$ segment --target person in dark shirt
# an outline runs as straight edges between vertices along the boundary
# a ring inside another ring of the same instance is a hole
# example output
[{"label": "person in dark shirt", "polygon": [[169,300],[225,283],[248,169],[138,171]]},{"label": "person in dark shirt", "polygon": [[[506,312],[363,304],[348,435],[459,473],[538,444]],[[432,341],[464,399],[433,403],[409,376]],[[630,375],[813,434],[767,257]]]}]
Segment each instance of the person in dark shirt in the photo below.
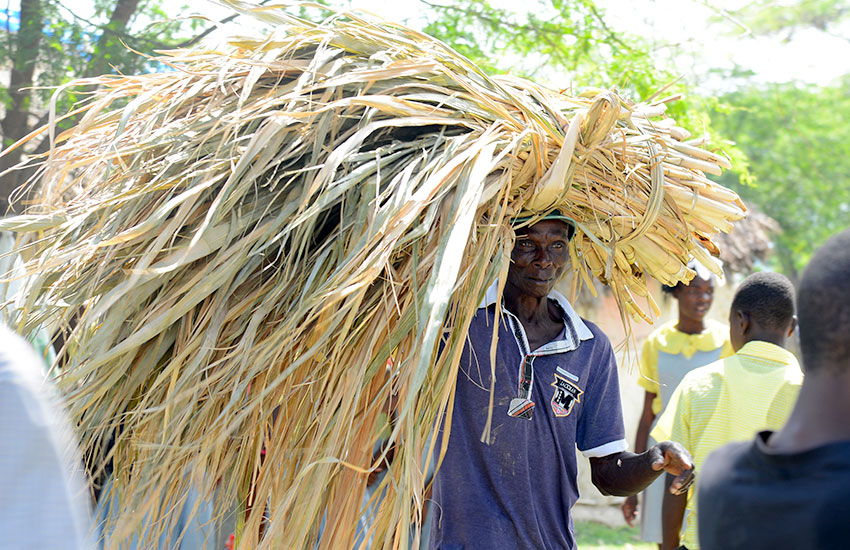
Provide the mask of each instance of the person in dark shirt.
[{"label": "person in dark shirt", "polygon": [[[578,496],[575,447],[590,459],[592,481],[604,494],[627,495],[640,491],[665,471],[677,476],[670,490],[685,493],[693,478],[692,459],[682,446],[665,440],[641,454],[627,453],[615,359],[610,342],[596,326],[580,318],[564,297],[552,289],[570,262],[568,243],[574,228],[557,213],[529,227],[519,227],[501,302],[498,298],[498,286],[493,286],[470,324],[468,340],[460,362],[446,453],[434,480],[434,500],[430,546],[432,550],[571,550],[576,548],[570,511]],[[492,425],[487,443],[481,441],[492,405]],[[491,360],[494,326],[498,331],[494,364]]]},{"label": "person in dark shirt", "polygon": [[777,432],[760,432],[752,442],[732,444],[718,449],[707,458],[700,478],[698,504],[700,512],[699,537],[701,550],[846,549],[850,543],[850,435],[850,289],[850,229],[831,238],[814,256],[804,272],[797,291],[797,303],[804,378],[797,402],[785,426]]}]

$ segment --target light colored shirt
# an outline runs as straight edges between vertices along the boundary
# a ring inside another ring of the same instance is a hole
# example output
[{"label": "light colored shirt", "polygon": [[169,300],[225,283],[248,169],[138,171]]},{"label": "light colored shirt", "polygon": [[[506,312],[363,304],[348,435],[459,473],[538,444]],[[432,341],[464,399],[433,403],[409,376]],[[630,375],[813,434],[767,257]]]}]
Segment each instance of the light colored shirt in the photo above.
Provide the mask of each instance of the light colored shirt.
[{"label": "light colored shirt", "polygon": [[[708,454],[715,449],[730,442],[751,440],[758,431],[779,429],[787,420],[795,403],[803,377],[798,361],[790,352],[776,345],[761,341],[752,341],[745,344],[735,355],[689,372],[675,391],[650,436],[659,441],[670,440],[678,442],[691,452],[698,473]],[[697,549],[696,484],[689,493],[686,511],[686,522],[681,542],[690,549]]]},{"label": "light colored shirt", "polygon": [[29,344],[0,324],[0,496],[0,546],[17,550],[74,550],[91,548],[92,525],[89,513],[89,502],[82,472],[82,464],[67,420],[58,397],[44,380],[44,369],[40,360]]},{"label": "light colored shirt", "polygon": [[700,334],[687,334],[676,329],[679,320],[671,320],[652,332],[643,344],[640,360],[640,376],[637,383],[648,392],[656,395],[652,405],[654,414],[660,414],[672,393],[687,373],[696,368],[732,355],[734,351],[729,340],[729,326],[709,319],[705,321],[705,328]]}]

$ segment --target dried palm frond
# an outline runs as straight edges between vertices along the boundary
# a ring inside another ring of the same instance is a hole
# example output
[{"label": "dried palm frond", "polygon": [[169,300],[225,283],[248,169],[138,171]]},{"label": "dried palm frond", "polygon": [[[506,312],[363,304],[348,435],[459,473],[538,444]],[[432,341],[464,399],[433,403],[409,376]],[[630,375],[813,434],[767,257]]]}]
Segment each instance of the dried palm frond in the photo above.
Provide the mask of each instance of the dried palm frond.
[{"label": "dried palm frond", "polygon": [[[238,548],[313,548],[323,521],[322,548],[350,548],[368,472],[381,460],[371,455],[379,417],[391,394],[399,400],[390,440],[397,448],[373,529],[376,543],[408,547],[410,519],[420,520],[431,431],[452,410],[455,375],[470,320],[489,283],[507,273],[517,214],[562,209],[576,219],[578,231],[570,246],[576,282],[598,277],[612,287],[624,312],[646,315],[632,296],[646,294],[646,273],[668,283],[692,277],[685,264],[692,255],[710,265],[711,235],[745,214],[738,196],[704,177],[728,165],[725,158],[697,147],[664,113],[665,101],[637,105],[609,90],[573,98],[516,78],[491,78],[437,40],[398,25],[334,13],[322,25],[303,21],[278,8],[251,9],[234,0],[227,4],[277,28],[269,37],[234,40],[228,51],[191,50],[171,52],[160,60],[174,71],[138,76],[107,76],[79,83],[101,85],[81,107],[79,124],[59,136],[39,172],[40,198],[25,214],[0,223],[22,235],[30,278],[17,306],[19,328],[33,327],[47,319],[77,322],[66,348],[67,364],[59,375],[87,453],[97,465],[112,457],[122,509],[112,535],[114,543],[138,527],[145,514],[154,523],[148,535],[164,529],[192,483],[209,496],[219,483],[218,509],[251,504],[239,534]],[[263,513],[269,518],[264,538],[258,540]]]}]

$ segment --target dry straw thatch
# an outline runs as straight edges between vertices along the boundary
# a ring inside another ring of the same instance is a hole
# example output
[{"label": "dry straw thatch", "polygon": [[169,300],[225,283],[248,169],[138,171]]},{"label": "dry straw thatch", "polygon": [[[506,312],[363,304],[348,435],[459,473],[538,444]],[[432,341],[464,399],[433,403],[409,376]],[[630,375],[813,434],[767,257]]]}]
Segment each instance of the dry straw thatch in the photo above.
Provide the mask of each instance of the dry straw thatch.
[{"label": "dry straw thatch", "polygon": [[[47,320],[77,321],[67,345],[68,363],[59,376],[89,456],[114,459],[116,485],[123,500],[114,540],[128,534],[148,513],[162,530],[192,483],[208,494],[220,483],[219,507],[255,502],[240,529],[239,548],[312,548],[326,511],[322,548],[350,548],[368,471],[377,464],[371,453],[380,411],[392,393],[399,399],[391,440],[398,446],[374,528],[376,541],[407,548],[409,518],[420,519],[428,439],[436,420],[451,411],[457,364],[471,317],[490,282],[506,274],[514,236],[510,221],[521,212],[544,213],[558,206],[576,219],[579,230],[570,247],[577,284],[597,276],[612,287],[625,313],[645,315],[634,297],[644,295],[646,274],[667,283],[692,277],[684,265],[692,255],[711,265],[712,233],[728,230],[746,211],[736,194],[707,180],[703,172],[718,173],[727,160],[703,149],[665,115],[665,101],[637,105],[611,91],[571,98],[517,78],[491,78],[437,40],[398,25],[333,13],[319,26],[296,18],[279,8],[252,9],[230,0],[227,4],[277,29],[270,37],[234,40],[228,51],[175,51],[160,59],[174,71],[138,76],[108,76],[81,83],[101,86],[80,109],[80,123],[58,137],[39,174],[40,197],[27,213],[0,224],[20,233],[31,277],[17,306],[20,331]],[[257,535],[264,510],[271,519],[261,543]],[[394,356],[394,373],[384,366]]]}]

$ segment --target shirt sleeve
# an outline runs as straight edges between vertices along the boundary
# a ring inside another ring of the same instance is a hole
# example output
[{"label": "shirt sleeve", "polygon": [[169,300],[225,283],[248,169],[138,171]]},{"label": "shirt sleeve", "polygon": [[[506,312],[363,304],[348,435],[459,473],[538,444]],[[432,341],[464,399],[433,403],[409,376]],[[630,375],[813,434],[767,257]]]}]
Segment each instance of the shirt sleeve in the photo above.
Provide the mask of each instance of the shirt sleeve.
[{"label": "shirt sleeve", "polygon": [[657,347],[655,343],[654,333],[643,343],[639,364],[638,383],[646,392],[656,394],[652,405],[653,411],[656,415],[660,412],[661,404],[660,391],[658,381],[658,365],[657,367],[658,356]]},{"label": "shirt sleeve", "polygon": [[[601,353],[593,355],[594,365],[582,398],[584,399],[581,416],[577,422],[576,445],[583,455],[589,458],[605,456],[626,450],[628,446],[625,436],[616,360],[612,349],[606,337]],[[595,338],[605,338],[604,335],[596,335]]]}]

